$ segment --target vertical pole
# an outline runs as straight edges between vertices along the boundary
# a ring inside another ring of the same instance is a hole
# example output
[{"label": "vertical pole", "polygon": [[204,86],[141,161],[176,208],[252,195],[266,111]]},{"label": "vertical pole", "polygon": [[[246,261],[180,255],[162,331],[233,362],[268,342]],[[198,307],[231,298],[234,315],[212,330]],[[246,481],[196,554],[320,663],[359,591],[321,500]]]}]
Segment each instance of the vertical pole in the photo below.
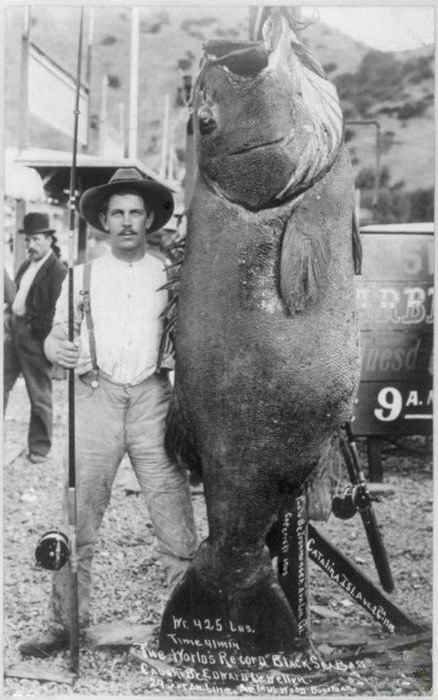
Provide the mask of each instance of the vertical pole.
[{"label": "vertical pole", "polygon": [[[70,663],[71,669],[75,674],[79,674],[79,625],[78,582],[77,531],[77,508],[76,485],[75,452],[75,401],[74,382],[75,378],[74,369],[70,369],[68,379],[68,510],[70,554],[69,558],[70,580]],[[74,342],[74,278],[73,274],[76,195],[76,170],[78,135],[80,87],[81,79],[83,25],[84,7],[81,7],[77,63],[76,90],[74,112],[74,124],[72,165],[70,173],[69,202],[70,219],[69,234],[68,279],[68,338],[70,342]]]},{"label": "vertical pole", "polygon": [[381,141],[380,136],[380,125],[378,122],[374,122],[376,129],[376,165],[375,184],[373,198],[373,209],[375,218],[377,213],[378,197],[380,184],[380,145]]},{"label": "vertical pole", "polygon": [[166,94],[164,104],[164,115],[162,133],[161,163],[160,170],[160,178],[166,178],[167,155],[168,153],[169,125],[169,117],[170,99],[169,94]]},{"label": "vertical pole", "polygon": [[100,156],[104,157],[106,148],[107,126],[107,98],[108,76],[105,74],[102,79],[102,85],[101,108],[99,123],[99,145],[98,152]]},{"label": "vertical pole", "polygon": [[119,120],[118,129],[122,144],[122,156],[125,157],[126,153],[125,127],[125,106],[123,102],[119,102]]},{"label": "vertical pole", "polygon": [[14,276],[17,273],[20,266],[26,258],[25,236],[22,234],[18,234],[17,231],[22,228],[25,214],[26,216],[27,203],[22,197],[21,199],[15,199],[15,222],[14,245],[13,253],[14,255]]},{"label": "vertical pole", "polygon": [[383,483],[383,472],[381,454],[381,437],[368,436],[367,441],[368,463],[369,470],[368,475],[370,481],[377,483]]},{"label": "vertical pole", "polygon": [[[29,77],[29,54],[30,32],[30,7],[24,7],[23,29],[21,51],[20,90],[20,116],[21,122],[18,137],[18,146],[19,150],[23,150],[28,147],[29,135],[28,131],[29,127],[28,109]],[[14,257],[14,274],[16,274],[20,266],[26,257],[25,239],[24,235],[16,233],[22,226],[24,217],[26,213],[26,202],[23,198],[16,201],[16,222],[13,251]]]},{"label": "vertical pole", "polygon": [[[89,100],[91,96],[91,79],[92,57],[92,51],[94,27],[95,9],[94,7],[89,7],[89,25],[88,38],[86,62],[86,81],[89,92]],[[82,147],[83,152],[87,152],[89,150],[90,142],[90,135],[91,131],[90,126],[90,117],[87,113],[87,144]]]},{"label": "vertical pole", "polygon": [[24,7],[24,24],[21,48],[21,62],[20,85],[20,109],[21,127],[19,131],[19,151],[28,147],[29,137],[29,124],[28,113],[29,107],[28,103],[29,91],[29,55],[30,33],[30,19],[31,7]]},{"label": "vertical pole", "polygon": [[138,132],[138,82],[139,60],[139,7],[132,7],[131,12],[131,50],[130,73],[130,99],[129,122],[129,157],[134,160],[137,160],[138,144],[137,146]]}]

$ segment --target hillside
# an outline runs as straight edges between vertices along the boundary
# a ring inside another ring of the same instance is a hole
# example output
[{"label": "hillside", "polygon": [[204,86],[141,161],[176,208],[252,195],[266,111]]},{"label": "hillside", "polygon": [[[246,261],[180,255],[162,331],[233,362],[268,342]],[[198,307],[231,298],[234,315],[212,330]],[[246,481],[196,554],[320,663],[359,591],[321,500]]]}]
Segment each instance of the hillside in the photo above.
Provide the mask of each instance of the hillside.
[{"label": "hillside", "polygon": [[[391,184],[411,190],[432,188],[434,176],[433,47],[391,54],[374,51],[329,26],[318,22],[302,30],[301,37],[319,58],[328,75],[337,85],[348,120],[371,119],[379,121],[382,137],[381,163]],[[165,94],[169,94],[171,109],[170,120],[178,156],[183,162],[184,154],[186,112],[177,97],[182,84],[181,66],[196,74],[203,40],[211,38],[248,38],[248,7],[201,6],[191,7],[141,8],[138,156],[154,169],[159,169]],[[125,133],[128,124],[130,40],[130,12],[127,6],[96,8],[95,17],[91,80],[91,102],[92,128],[89,152],[96,152],[103,77],[105,73],[109,76],[108,111],[111,124],[118,126],[121,102],[125,107]],[[31,40],[69,71],[75,74],[79,10],[73,7],[34,6],[32,10]],[[19,125],[19,106],[20,42],[23,8],[11,7],[6,11],[6,145],[16,145]],[[356,174],[375,165],[375,131],[372,127],[347,125],[347,138]],[[71,143],[68,138],[31,118],[30,145],[53,148],[69,148]],[[85,39],[88,34],[89,16],[85,17]]]}]

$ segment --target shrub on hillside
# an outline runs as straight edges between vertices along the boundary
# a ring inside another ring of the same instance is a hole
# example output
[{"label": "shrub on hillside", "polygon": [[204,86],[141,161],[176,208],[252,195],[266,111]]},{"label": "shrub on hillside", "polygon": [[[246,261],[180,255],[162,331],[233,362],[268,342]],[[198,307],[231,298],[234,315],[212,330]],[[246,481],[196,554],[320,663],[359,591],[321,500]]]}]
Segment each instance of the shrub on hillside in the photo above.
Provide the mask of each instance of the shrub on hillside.
[{"label": "shrub on hillside", "polygon": [[[369,167],[363,167],[358,173],[355,179],[355,186],[361,190],[371,190],[375,187],[376,173],[375,168]],[[390,180],[390,174],[388,166],[384,166],[380,169],[379,176],[379,187],[388,187]]]},{"label": "shrub on hillside", "polygon": [[381,153],[387,153],[395,143],[395,132],[391,130],[386,130],[381,136],[380,143],[380,147]]},{"label": "shrub on hillside", "polygon": [[422,99],[415,101],[408,101],[398,109],[397,117],[401,120],[406,120],[419,115],[423,114],[426,109],[428,105],[428,101],[424,99]]},{"label": "shrub on hillside", "polygon": [[215,29],[215,35],[226,39],[234,38],[239,36],[239,30],[235,28],[223,28],[219,27]]},{"label": "shrub on hillside", "polygon": [[100,43],[103,45],[108,46],[110,46],[116,43],[117,42],[117,38],[111,35],[112,36],[108,35],[102,39]]},{"label": "shrub on hillside", "polygon": [[366,116],[370,108],[374,106],[377,102],[393,100],[400,96],[403,72],[403,64],[393,57],[390,53],[372,50],[365,54],[356,73],[343,73],[334,78],[340,99],[349,101],[354,107],[359,115]]},{"label": "shrub on hillside", "polygon": [[208,26],[218,21],[212,17],[202,17],[197,19],[186,19],[182,22],[180,26],[183,31],[194,38],[204,40],[206,36],[198,29],[200,28]]},{"label": "shrub on hillside", "polygon": [[418,189],[411,193],[410,194],[410,205],[411,203],[410,221],[414,222],[433,221],[434,219],[434,188],[428,189]]},{"label": "shrub on hillside", "polygon": [[422,56],[414,59],[410,59],[404,63],[404,69],[408,82],[417,84],[423,80],[433,79],[434,75],[433,64],[434,59],[432,51],[429,56]]},{"label": "shrub on hillside", "polygon": [[[395,191],[389,188],[384,188],[379,191],[378,195],[377,206],[375,210],[376,214],[376,219],[381,223],[398,223],[410,221],[410,201],[405,192]],[[374,195],[373,191],[366,190],[361,192],[361,206],[368,209],[373,209],[373,201]]]},{"label": "shrub on hillside", "polygon": [[114,89],[119,89],[121,85],[121,83],[119,77],[115,75],[108,75],[108,86]]},{"label": "shrub on hillside", "polygon": [[337,64],[333,62],[329,62],[329,63],[323,65],[323,68],[324,70],[327,74],[332,72],[337,69]]}]

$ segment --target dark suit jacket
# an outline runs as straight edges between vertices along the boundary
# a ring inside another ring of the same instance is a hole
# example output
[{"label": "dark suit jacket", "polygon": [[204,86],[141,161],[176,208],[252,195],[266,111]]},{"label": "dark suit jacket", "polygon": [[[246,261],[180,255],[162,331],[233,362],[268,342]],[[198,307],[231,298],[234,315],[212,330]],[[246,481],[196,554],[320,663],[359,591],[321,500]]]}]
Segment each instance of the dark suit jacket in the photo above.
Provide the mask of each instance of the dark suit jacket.
[{"label": "dark suit jacket", "polygon": [[[60,294],[62,283],[67,273],[67,269],[59,260],[53,252],[38,271],[31,285],[26,300],[26,317],[29,322],[34,337],[44,340],[51,330],[55,310],[56,302]],[[18,289],[20,285],[21,278],[30,264],[31,260],[26,260],[20,267],[17,273],[15,281]]]}]

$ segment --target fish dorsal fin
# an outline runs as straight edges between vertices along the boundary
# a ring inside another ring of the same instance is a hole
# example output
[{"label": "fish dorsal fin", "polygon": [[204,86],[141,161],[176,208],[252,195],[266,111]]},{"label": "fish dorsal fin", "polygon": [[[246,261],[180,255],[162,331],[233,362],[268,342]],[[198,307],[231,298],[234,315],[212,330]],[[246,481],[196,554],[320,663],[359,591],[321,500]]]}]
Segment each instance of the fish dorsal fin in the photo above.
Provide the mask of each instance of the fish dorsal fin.
[{"label": "fish dorsal fin", "polygon": [[179,295],[180,274],[184,256],[184,249],[186,240],[185,237],[171,247],[169,251],[173,252],[176,259],[172,264],[165,266],[167,278],[167,283],[160,287],[157,291],[164,289],[168,290],[169,301],[160,316],[163,318],[163,330],[160,341],[157,363],[157,369],[162,367],[163,358],[167,355],[174,356],[174,332],[177,316],[177,307]]},{"label": "fish dorsal fin", "polygon": [[303,311],[316,300],[327,273],[328,266],[330,261],[330,237],[326,229],[326,224],[320,196],[313,193],[306,193],[293,210],[287,222],[284,232],[281,251],[280,274],[280,289],[282,299],[291,316]]}]

